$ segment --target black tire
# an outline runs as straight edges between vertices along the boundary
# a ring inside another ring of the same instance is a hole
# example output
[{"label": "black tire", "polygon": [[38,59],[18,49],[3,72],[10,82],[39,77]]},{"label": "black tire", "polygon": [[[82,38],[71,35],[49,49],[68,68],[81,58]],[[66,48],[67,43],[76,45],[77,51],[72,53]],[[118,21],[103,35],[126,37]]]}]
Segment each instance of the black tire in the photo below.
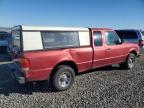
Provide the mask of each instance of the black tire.
[{"label": "black tire", "polygon": [[75,73],[73,69],[69,66],[65,65],[61,65],[57,67],[54,74],[53,73],[51,80],[52,78],[52,86],[54,90],[59,91],[63,91],[69,89],[74,82],[75,77]]},{"label": "black tire", "polygon": [[127,58],[126,61],[120,64],[119,64],[122,69],[132,69],[134,67],[135,63],[135,58],[136,58],[135,54],[131,53],[130,53]]}]

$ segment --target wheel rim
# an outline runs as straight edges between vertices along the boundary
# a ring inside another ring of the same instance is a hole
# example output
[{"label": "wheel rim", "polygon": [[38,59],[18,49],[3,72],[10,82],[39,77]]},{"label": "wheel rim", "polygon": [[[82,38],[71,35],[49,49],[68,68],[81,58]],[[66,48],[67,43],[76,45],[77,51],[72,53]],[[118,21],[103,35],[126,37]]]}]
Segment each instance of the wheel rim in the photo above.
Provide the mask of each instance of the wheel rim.
[{"label": "wheel rim", "polygon": [[135,62],[135,58],[133,57],[132,56],[129,60],[129,67],[132,68],[133,67]]},{"label": "wheel rim", "polygon": [[69,86],[69,84],[71,80],[71,75],[67,72],[62,73],[59,77],[58,82],[60,84],[58,85],[64,88],[68,86]]}]

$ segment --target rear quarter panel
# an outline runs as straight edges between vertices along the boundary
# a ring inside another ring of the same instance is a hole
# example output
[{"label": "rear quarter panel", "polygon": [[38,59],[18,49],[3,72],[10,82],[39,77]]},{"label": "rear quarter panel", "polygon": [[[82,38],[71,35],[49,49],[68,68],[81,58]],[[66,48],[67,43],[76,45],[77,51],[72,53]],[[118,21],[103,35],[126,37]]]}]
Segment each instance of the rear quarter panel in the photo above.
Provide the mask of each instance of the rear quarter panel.
[{"label": "rear quarter panel", "polygon": [[92,60],[93,52],[91,47],[83,47],[81,48],[72,48],[66,49],[52,50],[38,51],[24,52],[24,57],[29,59],[30,60],[31,68],[30,72],[27,72],[26,77],[30,78],[27,80],[43,80],[47,79],[51,72],[55,67],[58,64],[65,61],[72,61],[77,65],[79,73],[80,72],[85,71],[91,69],[92,64]]}]

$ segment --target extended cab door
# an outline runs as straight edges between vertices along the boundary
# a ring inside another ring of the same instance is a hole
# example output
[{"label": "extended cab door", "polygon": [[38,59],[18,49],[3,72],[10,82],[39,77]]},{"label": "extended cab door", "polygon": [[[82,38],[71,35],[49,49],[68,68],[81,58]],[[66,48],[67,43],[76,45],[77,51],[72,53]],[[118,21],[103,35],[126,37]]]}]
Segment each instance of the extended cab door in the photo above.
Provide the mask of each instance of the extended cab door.
[{"label": "extended cab door", "polygon": [[105,31],[104,35],[105,33],[105,39],[106,53],[105,63],[108,64],[119,63],[124,61],[126,56],[125,53],[126,55],[125,51],[125,47],[127,47],[122,44],[121,45],[121,41],[118,35],[113,31]]},{"label": "extended cab door", "polygon": [[105,65],[105,49],[104,42],[103,38],[104,38],[102,34],[104,34],[100,31],[92,31],[92,35],[93,39],[92,38],[93,42],[92,40],[94,53],[93,58],[93,64],[92,68],[100,67]]}]

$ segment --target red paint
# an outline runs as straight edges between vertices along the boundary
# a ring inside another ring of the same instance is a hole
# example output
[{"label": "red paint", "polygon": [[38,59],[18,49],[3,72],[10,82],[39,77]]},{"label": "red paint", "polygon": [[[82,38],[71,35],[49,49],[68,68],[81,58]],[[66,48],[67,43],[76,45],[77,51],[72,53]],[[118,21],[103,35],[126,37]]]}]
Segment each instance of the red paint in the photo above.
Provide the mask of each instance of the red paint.
[{"label": "red paint", "polygon": [[[25,52],[23,53],[23,57],[28,59],[29,61],[30,62],[24,61],[26,62],[24,65],[28,66],[30,70],[25,72],[25,77],[27,82],[30,81],[47,80],[55,66],[62,62],[66,61],[70,61],[74,63],[75,63],[78,68],[78,72],[82,72],[90,69],[104,66],[116,63],[120,63],[124,61],[131,50],[132,51],[138,52],[139,51],[139,47],[138,46],[134,44],[124,43],[119,45],[107,46],[105,41],[105,37],[104,35],[105,31],[114,31],[110,29],[98,28],[99,29],[94,28],[90,30],[91,34],[91,46],[75,48],[64,49],[54,50],[35,51]],[[101,31],[103,35],[103,41],[104,45],[100,47],[96,47],[94,46],[93,37],[93,31]],[[30,65],[28,64],[29,62],[30,64]],[[110,51],[108,50],[111,49]]]}]

